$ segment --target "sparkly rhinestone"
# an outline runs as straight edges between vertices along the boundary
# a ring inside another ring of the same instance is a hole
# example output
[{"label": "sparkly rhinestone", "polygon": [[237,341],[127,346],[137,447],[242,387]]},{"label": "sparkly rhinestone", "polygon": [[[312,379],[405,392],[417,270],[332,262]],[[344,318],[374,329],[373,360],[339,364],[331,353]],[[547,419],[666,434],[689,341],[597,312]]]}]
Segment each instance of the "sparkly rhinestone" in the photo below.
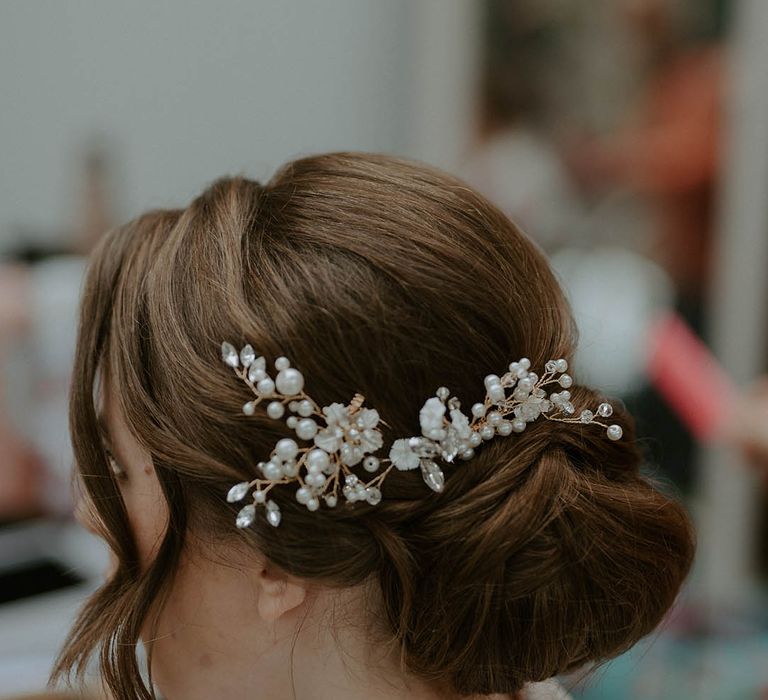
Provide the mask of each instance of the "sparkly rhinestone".
[{"label": "sparkly rhinestone", "polygon": [[613,413],[613,407],[608,403],[601,403],[597,409],[598,415],[604,418],[612,417]]},{"label": "sparkly rhinestone", "polygon": [[557,372],[557,361],[553,360],[550,360],[545,364],[545,368],[547,373],[553,373]]},{"label": "sparkly rhinestone", "polygon": [[273,501],[268,501],[266,505],[267,509],[266,514],[266,518],[270,525],[276,527],[280,524],[281,520],[281,512],[278,505]]},{"label": "sparkly rhinestone", "polygon": [[250,344],[246,344],[242,349],[240,353],[240,361],[244,367],[248,367],[252,364],[256,357],[256,354],[253,348]]},{"label": "sparkly rhinestone", "polygon": [[437,464],[431,460],[423,459],[420,464],[421,468],[422,476],[426,484],[435,492],[442,492],[444,489],[444,474]]},{"label": "sparkly rhinestone", "polygon": [[222,360],[228,365],[233,368],[237,368],[239,365],[239,357],[237,352],[233,345],[226,341],[222,343],[221,350]]},{"label": "sparkly rhinestone", "polygon": [[236,526],[241,529],[246,528],[254,522],[256,509],[254,504],[248,504],[241,509],[238,514],[236,520]]},{"label": "sparkly rhinestone", "polygon": [[231,487],[227,495],[227,502],[232,503],[239,501],[243,499],[247,493],[250,487],[249,482],[241,482]]}]

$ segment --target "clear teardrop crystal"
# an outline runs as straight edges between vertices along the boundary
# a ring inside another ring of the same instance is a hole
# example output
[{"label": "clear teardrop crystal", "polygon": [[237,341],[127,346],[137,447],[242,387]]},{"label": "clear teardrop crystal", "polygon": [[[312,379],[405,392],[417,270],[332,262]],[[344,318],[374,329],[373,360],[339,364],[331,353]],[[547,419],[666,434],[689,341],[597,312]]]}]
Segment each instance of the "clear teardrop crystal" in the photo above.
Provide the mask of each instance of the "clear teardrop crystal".
[{"label": "clear teardrop crystal", "polygon": [[444,474],[437,464],[431,460],[423,459],[420,464],[423,478],[425,482],[433,491],[442,492],[444,488]]},{"label": "clear teardrop crystal", "polygon": [[253,348],[250,344],[246,344],[242,349],[240,353],[240,360],[243,366],[244,367],[248,367],[252,364],[256,357],[256,354]]},{"label": "clear teardrop crystal", "polygon": [[248,492],[250,486],[249,482],[241,482],[231,487],[227,495],[227,501],[230,503],[238,502],[244,498]]},{"label": "clear teardrop crystal", "polygon": [[237,527],[241,529],[246,528],[254,522],[256,509],[254,504],[248,504],[241,509],[237,515],[236,522]]},{"label": "clear teardrop crystal", "polygon": [[275,501],[271,500],[266,503],[266,518],[270,525],[276,527],[280,524],[281,518],[281,512],[278,505]]},{"label": "clear teardrop crystal", "polygon": [[233,345],[228,342],[224,341],[221,347],[222,360],[228,365],[233,368],[237,368],[239,365],[239,357],[237,352]]}]

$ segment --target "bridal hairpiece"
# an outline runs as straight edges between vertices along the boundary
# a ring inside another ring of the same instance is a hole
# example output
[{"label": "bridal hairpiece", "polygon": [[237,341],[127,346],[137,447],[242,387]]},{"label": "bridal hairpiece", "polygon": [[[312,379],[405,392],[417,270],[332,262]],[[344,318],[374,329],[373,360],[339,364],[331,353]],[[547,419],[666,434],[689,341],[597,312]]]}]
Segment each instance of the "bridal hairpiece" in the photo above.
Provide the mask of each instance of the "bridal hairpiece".
[{"label": "bridal hairpiece", "polygon": [[[231,503],[242,501],[253,487],[253,501],[242,508],[236,516],[236,527],[246,528],[256,520],[256,505],[265,505],[267,522],[276,527],[281,523],[281,512],[277,503],[268,497],[271,490],[278,484],[297,484],[296,499],[311,511],[318,510],[322,499],[331,509],[339,503],[339,491],[348,502],[364,501],[375,506],[381,501],[381,484],[393,468],[404,471],[419,469],[425,482],[433,491],[440,492],[444,489],[444,474],[437,461],[452,463],[455,459],[470,460],[481,444],[496,437],[524,432],[528,423],[540,418],[567,423],[593,424],[605,428],[608,439],[619,440],[624,432],[618,424],[607,425],[596,418],[608,418],[614,413],[610,403],[600,403],[595,412],[583,409],[577,417],[569,390],[573,382],[565,359],[547,361],[542,377],[530,370],[531,364],[527,358],[511,363],[507,372],[500,377],[492,374],[485,378],[486,399],[471,406],[471,418],[462,411],[459,400],[445,387],[438,388],[434,396],[426,400],[419,414],[421,435],[397,439],[392,443],[387,457],[375,456],[385,443],[379,425],[383,422],[375,409],[363,407],[364,397],[357,393],[347,405],[336,403],[320,408],[304,391],[304,376],[284,357],[279,357],[274,364],[277,374],[274,379],[267,373],[265,358],[257,355],[251,345],[245,345],[239,353],[231,343],[223,342],[221,348],[223,360],[257,397],[242,406],[243,414],[251,416],[262,402],[266,402],[266,414],[277,421],[287,413],[286,424],[304,445],[291,438],[283,438],[277,442],[268,460],[257,464],[261,477],[233,485],[226,499]],[[366,472],[379,474],[366,483],[349,469],[361,464]]]}]

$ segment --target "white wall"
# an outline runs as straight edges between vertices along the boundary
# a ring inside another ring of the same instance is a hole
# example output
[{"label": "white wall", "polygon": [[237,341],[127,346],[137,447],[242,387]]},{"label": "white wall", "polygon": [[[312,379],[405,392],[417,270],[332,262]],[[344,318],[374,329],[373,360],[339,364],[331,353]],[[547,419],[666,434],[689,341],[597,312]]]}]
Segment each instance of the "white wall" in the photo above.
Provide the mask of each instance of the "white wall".
[{"label": "white wall", "polygon": [[414,6],[406,0],[337,0],[282,2],[275,0],[130,0],[30,0],[0,3],[0,248],[18,236],[19,227],[50,233],[71,227],[76,215],[79,159],[84,144],[96,133],[113,142],[119,189],[119,217],[131,216],[148,207],[183,203],[218,175],[240,171],[265,179],[279,163],[297,154],[342,148],[402,152],[408,150],[414,88],[410,63],[419,28],[413,26]]}]

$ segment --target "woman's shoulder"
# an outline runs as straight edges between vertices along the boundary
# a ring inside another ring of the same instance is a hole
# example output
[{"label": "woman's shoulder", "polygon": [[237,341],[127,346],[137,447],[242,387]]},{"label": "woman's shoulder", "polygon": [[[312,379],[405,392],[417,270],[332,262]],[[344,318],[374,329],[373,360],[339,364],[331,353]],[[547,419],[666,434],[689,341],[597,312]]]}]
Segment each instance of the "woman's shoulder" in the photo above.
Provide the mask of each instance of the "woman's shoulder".
[{"label": "woman's shoulder", "polygon": [[570,696],[556,679],[551,679],[546,681],[538,683],[532,683],[526,686],[524,696],[525,700],[572,700]]}]

